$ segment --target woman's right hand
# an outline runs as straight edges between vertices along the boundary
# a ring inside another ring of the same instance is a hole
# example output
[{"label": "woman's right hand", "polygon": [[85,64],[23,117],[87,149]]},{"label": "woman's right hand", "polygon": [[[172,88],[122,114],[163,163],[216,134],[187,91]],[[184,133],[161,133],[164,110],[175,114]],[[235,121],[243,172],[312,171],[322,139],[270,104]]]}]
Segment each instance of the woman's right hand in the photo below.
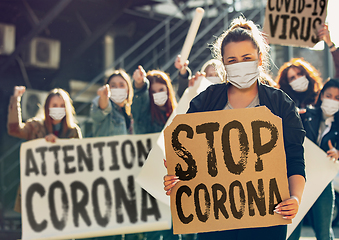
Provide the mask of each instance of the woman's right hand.
[{"label": "woman's right hand", "polygon": [[24,86],[15,86],[14,89],[14,97],[21,97],[24,93],[26,89],[26,87]]},{"label": "woman's right hand", "polygon": [[97,90],[97,95],[101,97],[104,97],[109,98],[110,96],[110,88],[108,84],[105,85],[101,87]]}]

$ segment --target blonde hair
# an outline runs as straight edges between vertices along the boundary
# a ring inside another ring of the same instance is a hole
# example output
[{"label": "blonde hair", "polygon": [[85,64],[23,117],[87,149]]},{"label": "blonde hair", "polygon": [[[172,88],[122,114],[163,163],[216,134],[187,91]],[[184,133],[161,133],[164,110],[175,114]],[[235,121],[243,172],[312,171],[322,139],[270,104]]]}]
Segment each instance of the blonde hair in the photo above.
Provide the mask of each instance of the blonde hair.
[{"label": "blonde hair", "polygon": [[213,67],[223,82],[224,82],[226,78],[226,73],[223,64],[220,60],[216,59],[211,59],[204,63],[205,64],[201,67],[201,71],[199,72],[206,72],[207,68],[209,67]]},{"label": "blonde hair", "polygon": [[65,109],[66,113],[65,117],[62,119],[63,133],[66,133],[69,129],[73,129],[77,127],[75,116],[75,111],[74,109],[72,100],[69,95],[66,91],[60,88],[55,88],[50,91],[46,99],[44,107],[44,119],[46,128],[48,133],[53,133],[53,128],[52,119],[49,115],[49,107],[51,99],[55,96],[58,96],[63,99],[65,105]]}]

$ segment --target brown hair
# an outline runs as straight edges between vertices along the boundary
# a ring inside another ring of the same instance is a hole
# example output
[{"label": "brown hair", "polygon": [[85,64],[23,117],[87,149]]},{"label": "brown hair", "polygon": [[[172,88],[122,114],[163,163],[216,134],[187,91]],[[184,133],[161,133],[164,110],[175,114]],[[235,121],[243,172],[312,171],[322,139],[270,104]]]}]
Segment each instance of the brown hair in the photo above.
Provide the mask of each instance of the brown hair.
[{"label": "brown hair", "polygon": [[252,21],[248,20],[241,16],[236,18],[232,21],[228,30],[226,31],[216,40],[212,46],[212,50],[214,57],[223,62],[224,64],[223,58],[224,52],[223,50],[226,45],[232,42],[251,41],[254,47],[258,52],[258,56],[261,54],[262,64],[259,68],[260,72],[261,72],[260,76],[260,80],[264,79],[265,77],[264,73],[268,70],[269,66],[269,46],[266,41],[262,33],[259,29]]},{"label": "brown hair", "polygon": [[[283,65],[279,70],[276,80],[278,87],[288,94],[295,102],[298,98],[302,97],[302,103],[307,104],[305,105],[311,104],[315,104],[318,94],[322,87],[322,79],[319,72],[308,62],[301,58],[293,58],[288,62]],[[295,68],[300,70],[301,74],[306,76],[309,82],[308,89],[304,92],[299,93],[293,90],[290,85],[288,81],[287,74],[290,68]]]},{"label": "brown hair", "polygon": [[[174,92],[169,75],[162,71],[158,70],[152,70],[148,72],[147,72],[146,76],[147,78],[150,82],[150,86],[149,95],[150,99],[151,111],[152,121],[156,120],[165,123],[173,111],[177,104]],[[166,110],[166,115],[167,119],[164,119],[164,118],[159,107],[154,103],[153,95],[151,91],[151,87],[153,83],[158,83],[165,84],[167,89],[168,100],[165,104]]]},{"label": "brown hair", "polygon": [[128,87],[128,93],[127,98],[125,101],[125,105],[124,105],[126,113],[129,117],[131,114],[131,108],[133,96],[133,90],[131,80],[129,76],[126,72],[126,71],[122,69],[117,69],[119,70],[115,70],[112,75],[110,75],[107,79],[106,84],[109,84],[110,80],[114,77],[119,76],[123,78],[126,82]]},{"label": "brown hair", "polygon": [[49,107],[51,99],[55,96],[58,96],[62,98],[65,104],[65,108],[66,114],[64,118],[62,120],[62,128],[63,134],[66,134],[69,129],[73,129],[77,127],[75,116],[75,111],[72,102],[72,100],[69,95],[66,91],[60,88],[55,88],[50,91],[46,99],[44,107],[44,118],[45,126],[47,130],[48,133],[53,133],[53,126],[52,122],[53,120],[49,115]]}]

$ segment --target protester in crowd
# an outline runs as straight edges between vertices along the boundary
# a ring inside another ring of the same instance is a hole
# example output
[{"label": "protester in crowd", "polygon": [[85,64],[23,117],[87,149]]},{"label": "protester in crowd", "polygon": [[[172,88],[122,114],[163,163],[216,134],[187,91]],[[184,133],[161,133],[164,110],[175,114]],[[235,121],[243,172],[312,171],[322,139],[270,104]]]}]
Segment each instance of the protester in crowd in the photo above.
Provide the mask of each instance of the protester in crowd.
[{"label": "protester in crowd", "polygon": [[58,138],[83,138],[80,129],[76,123],[74,107],[68,93],[62,89],[58,88],[54,89],[49,93],[44,106],[44,110],[42,114],[23,123],[21,117],[21,110],[20,105],[21,97],[25,91],[25,87],[21,86],[16,86],[14,89],[14,94],[10,100],[8,115],[8,131],[9,135],[28,140],[40,138],[45,138],[46,141],[53,142]]},{"label": "protester in crowd", "polygon": [[[309,105],[314,105],[317,99],[317,97],[322,87],[322,79],[319,72],[308,62],[301,58],[293,58],[282,66],[279,71],[276,80],[279,86],[278,87],[288,94],[295,102],[297,106],[302,109]],[[339,50],[337,50],[331,40],[327,25],[323,24],[322,28],[318,32],[318,38],[324,40],[329,47],[335,62],[336,69],[339,68]],[[337,69],[337,74],[339,74],[339,71]]]},{"label": "protester in crowd", "polygon": [[[285,199],[276,206],[275,213],[280,214],[283,219],[293,219],[298,211],[305,183],[305,172],[303,142],[305,135],[297,109],[294,103],[284,92],[280,90],[261,83],[260,78],[260,72],[265,70],[268,63],[268,46],[263,38],[261,33],[252,21],[247,21],[241,17],[232,21],[230,28],[217,39],[214,46],[216,57],[224,63],[227,76],[227,83],[211,85],[191,101],[188,113],[245,108],[255,107],[260,105],[265,106],[282,119],[288,181],[291,198]],[[198,239],[224,239],[281,240],[286,240],[287,225],[280,225],[271,227],[239,229],[216,232],[198,233]],[[178,179],[174,176],[167,175],[164,179],[165,190],[167,195],[169,195],[173,186],[177,183]]]},{"label": "protester in crowd", "polygon": [[[91,108],[90,115],[93,120],[93,136],[96,137],[110,136],[132,134],[132,128],[131,107],[133,95],[133,91],[130,76],[122,69],[114,70],[113,74],[108,77],[105,85],[99,88],[97,92],[97,97],[93,99]],[[99,237],[100,240],[119,240],[127,237],[127,235],[117,235],[114,236]],[[138,237],[133,234],[129,234],[128,239],[138,239]]]},{"label": "protester in crowd", "polygon": [[[13,95],[10,99],[10,103],[8,109],[8,119],[7,126],[9,135],[27,140],[31,140],[45,137],[46,141],[54,143],[59,138],[82,138],[81,130],[76,123],[74,107],[73,108],[72,101],[68,93],[62,89],[56,88],[50,91],[45,102],[43,110],[35,117],[27,120],[24,124],[22,121],[22,117],[20,104],[22,95],[23,95],[26,89],[24,86],[15,86]],[[16,211],[21,212],[20,187],[19,192],[16,202],[15,207]]]},{"label": "protester in crowd", "polygon": [[133,133],[132,132],[131,107],[133,95],[133,91],[130,78],[124,70],[120,69],[119,70],[115,70],[113,74],[109,76],[105,85],[98,89],[97,93],[97,97],[93,99],[91,108],[90,115],[93,120],[93,137],[121,135]]},{"label": "protester in crowd", "polygon": [[[306,136],[328,154],[331,160],[337,161],[339,157],[338,146],[339,148],[339,138],[338,134],[339,130],[339,79],[328,79],[321,91],[318,99],[314,107],[310,106],[306,106],[306,112],[301,115],[306,132]],[[332,217],[334,205],[334,194],[333,185],[331,181],[327,186],[315,202],[308,212],[307,216],[315,233],[317,240],[325,240],[334,239],[334,235],[332,227]],[[289,240],[300,239],[302,220],[301,222],[294,231],[289,238]]]},{"label": "protester in crowd", "polygon": [[195,82],[199,77],[203,76],[205,77],[213,83],[221,83],[225,77],[225,74],[222,66],[223,64],[219,60],[215,59],[211,59],[206,62],[205,62],[200,71],[201,72],[198,71],[192,78],[192,74],[190,69],[188,66],[189,61],[185,61],[187,62],[183,64],[181,62],[181,57],[182,56],[178,55],[175,62],[175,66],[178,70],[178,88],[177,93],[179,97],[181,97],[188,86],[193,86]]},{"label": "protester in crowd", "polygon": [[[138,67],[133,74],[134,83],[133,81],[134,95],[132,109],[132,113],[134,121],[134,130],[135,134],[143,134],[161,132],[164,127],[167,120],[173,111],[177,104],[170,77],[165,72],[158,70],[152,70],[146,73],[142,66],[138,66]],[[180,239],[180,235],[174,235],[172,230],[163,230],[144,233],[144,239],[151,240],[172,240]]]},{"label": "protester in crowd", "polygon": [[170,77],[165,72],[158,70],[153,70],[146,73],[142,66],[138,66],[138,68],[134,71],[133,76],[134,81],[133,85],[134,91],[134,95],[132,107],[132,113],[134,121],[134,130],[135,134],[141,134],[161,132],[169,116],[170,116],[177,104]]}]

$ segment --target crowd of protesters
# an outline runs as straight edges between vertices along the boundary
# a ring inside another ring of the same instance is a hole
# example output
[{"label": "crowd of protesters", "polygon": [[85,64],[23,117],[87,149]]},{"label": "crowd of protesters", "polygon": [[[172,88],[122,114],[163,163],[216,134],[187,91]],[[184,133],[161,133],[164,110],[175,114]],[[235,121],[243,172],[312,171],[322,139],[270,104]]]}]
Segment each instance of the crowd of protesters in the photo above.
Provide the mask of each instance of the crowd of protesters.
[{"label": "crowd of protesters", "polygon": [[[115,70],[113,74],[107,78],[106,84],[99,88],[91,106],[90,115],[93,121],[92,135],[96,137],[134,134],[143,134],[160,132],[164,127],[167,120],[177,105],[177,99],[183,95],[185,89],[196,84],[199,78],[206,77],[213,84],[192,101],[188,113],[239,108],[255,107],[261,105],[268,107],[276,115],[281,117],[284,125],[284,136],[287,167],[293,174],[288,175],[291,198],[283,201],[276,207],[276,213],[292,220],[298,211],[305,182],[305,173],[302,143],[305,135],[329,155],[331,159],[338,160],[339,136],[339,78],[339,52],[331,40],[327,25],[318,30],[318,37],[326,42],[334,60],[337,75],[333,78],[324,81],[317,70],[308,62],[301,58],[293,58],[281,67],[274,83],[267,68],[269,47],[256,26],[251,22],[240,17],[233,21],[230,28],[216,40],[214,47],[216,58],[205,63],[200,71],[193,75],[188,66],[189,62],[182,63],[179,55],[174,64],[178,71],[178,91],[174,92],[170,75],[160,70],[150,70],[146,72],[142,66],[138,66],[131,78],[123,69]],[[8,116],[8,134],[28,140],[43,138],[52,143],[58,138],[82,138],[81,131],[75,120],[75,111],[68,93],[61,89],[53,89],[49,94],[42,109],[37,116],[23,123],[21,116],[20,101],[26,87],[16,86],[10,100]],[[247,229],[188,235],[173,235],[172,230],[168,230],[145,233],[124,235],[125,239],[210,239],[286,239],[286,226],[276,226],[274,227]],[[332,183],[330,183],[319,197],[310,210],[308,215],[316,234],[317,239],[335,239],[331,225],[334,197]],[[166,176],[164,184],[168,195],[177,181],[174,176]],[[288,239],[299,239],[302,222]],[[122,235],[97,238],[98,239],[123,239]],[[271,102],[271,96],[275,96],[277,101]],[[283,211],[287,206],[289,211]],[[294,159],[297,163],[289,160]]]}]

